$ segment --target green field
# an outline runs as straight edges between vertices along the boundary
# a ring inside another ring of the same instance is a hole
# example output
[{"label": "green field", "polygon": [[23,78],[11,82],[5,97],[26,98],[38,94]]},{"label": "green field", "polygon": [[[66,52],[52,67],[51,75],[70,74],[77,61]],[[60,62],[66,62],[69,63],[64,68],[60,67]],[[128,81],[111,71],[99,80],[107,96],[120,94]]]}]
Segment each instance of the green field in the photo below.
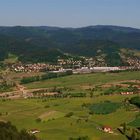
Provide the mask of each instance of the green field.
[{"label": "green field", "polygon": [[[88,96],[84,97],[80,97],[54,98],[56,97],[48,98],[29,99],[7,100],[0,100],[0,120],[6,121],[10,121],[20,129],[24,128],[28,130],[33,129],[37,129],[41,132],[35,135],[42,140],[69,140],[70,137],[88,136],[92,140],[126,140],[128,139],[117,130],[117,129],[121,124],[125,122],[128,124],[134,123],[134,121],[139,112],[134,110],[127,110],[123,103],[126,98],[130,98],[136,95],[101,95],[98,90],[93,93],[99,96],[94,96],[92,97]],[[90,87],[105,84],[109,84],[125,82],[131,80],[140,80],[140,72],[122,72],[120,73],[102,73],[79,75],[75,75],[38,82],[33,83],[25,85],[28,88],[36,88],[59,87],[69,87],[75,90],[69,91],[74,94],[78,93],[81,91],[85,93],[89,93],[89,90],[85,89]],[[105,125],[112,127],[114,132],[113,134],[106,133],[98,129]],[[88,105],[94,105],[94,112],[96,113],[90,114],[90,107],[84,107],[83,104]],[[68,113],[72,112],[72,116],[66,118],[66,114],[70,114]],[[137,109],[136,105],[133,107]],[[38,118],[41,121],[37,121]],[[67,91],[65,94],[69,93]]]},{"label": "green field", "polygon": [[117,103],[106,101],[105,102],[101,103],[103,102],[99,103],[90,105],[89,108],[91,112],[91,113],[100,114],[109,114],[116,111],[121,105],[120,103]]},{"label": "green field", "polygon": [[[120,126],[121,123],[125,122],[129,122],[134,119],[137,112],[130,111],[126,111],[125,108],[118,109],[116,112],[106,115],[89,115],[89,110],[87,109],[82,108],[82,104],[85,103],[98,103],[105,100],[115,101],[120,102],[126,98],[127,97],[121,97],[120,95],[117,95],[113,96],[109,96],[111,97],[104,96],[100,97],[96,97],[96,99],[86,98],[81,98],[73,99],[75,98],[67,99],[49,99],[45,102],[44,102],[40,99],[19,100],[9,101],[1,101],[0,104],[0,112],[4,115],[0,116],[0,120],[10,121],[14,124],[20,129],[22,128],[26,128],[28,130],[33,129],[35,128],[40,130],[41,132],[36,135],[44,140],[47,139],[54,140],[59,139],[64,140],[68,140],[69,137],[75,137],[88,135],[91,139],[96,140],[108,139],[109,140],[125,140],[125,137],[120,134],[117,130],[116,128]],[[114,130],[117,134],[118,135],[104,133],[96,128],[102,125],[109,125],[114,128]],[[63,116],[68,113],[73,111],[74,115],[73,116],[69,118]],[[37,117],[38,118],[41,117],[42,121],[40,122],[36,122]],[[87,122],[82,118],[88,118]],[[81,121],[79,122],[76,120],[80,119]],[[50,107],[46,108],[45,107],[46,105]],[[8,114],[5,113],[7,112]]]},{"label": "green field", "polygon": [[137,118],[128,124],[131,126],[136,127],[140,127],[140,117],[138,118]]},{"label": "green field", "polygon": [[80,87],[81,89],[81,87],[98,85],[108,83],[112,84],[114,82],[123,81],[121,82],[128,80],[140,80],[140,71],[136,71],[132,72],[128,72],[112,73],[97,73],[91,74],[75,75],[69,76],[58,78],[56,78],[44,81],[31,83],[25,85],[26,87],[31,89],[35,88],[39,88],[56,87],[69,87],[76,88],[76,89]]}]

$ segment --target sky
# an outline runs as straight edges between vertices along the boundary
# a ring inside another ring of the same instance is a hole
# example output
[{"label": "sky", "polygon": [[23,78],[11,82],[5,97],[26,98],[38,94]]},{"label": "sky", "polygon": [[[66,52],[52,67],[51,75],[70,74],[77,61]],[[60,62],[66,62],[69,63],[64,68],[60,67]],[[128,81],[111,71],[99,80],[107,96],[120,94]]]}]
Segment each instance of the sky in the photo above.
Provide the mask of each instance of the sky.
[{"label": "sky", "polygon": [[140,28],[140,0],[0,0],[0,26],[15,26],[19,25],[28,26],[49,26],[70,27],[80,27],[94,25],[113,25],[126,26]]}]

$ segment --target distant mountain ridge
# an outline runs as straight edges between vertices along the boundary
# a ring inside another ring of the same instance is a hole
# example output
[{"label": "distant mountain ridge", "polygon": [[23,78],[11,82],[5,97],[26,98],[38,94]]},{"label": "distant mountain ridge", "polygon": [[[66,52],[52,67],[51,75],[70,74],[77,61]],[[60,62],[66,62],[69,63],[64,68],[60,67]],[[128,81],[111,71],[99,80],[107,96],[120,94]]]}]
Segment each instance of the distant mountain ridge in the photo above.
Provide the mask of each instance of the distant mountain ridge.
[{"label": "distant mountain ridge", "polygon": [[[62,28],[58,27],[40,26],[31,27],[33,26],[25,27],[26,26],[5,27],[0,27],[0,50],[1,48],[0,57],[1,61],[6,58],[9,52],[17,55],[20,61],[27,62],[56,62],[59,56],[63,58],[68,57],[64,54],[67,53],[71,55],[78,56],[95,57],[101,55],[105,55],[105,58],[104,58],[108,65],[123,65],[123,61],[121,60],[120,51],[123,48],[129,49],[140,50],[140,29],[125,27],[108,25],[99,25],[95,26],[91,26],[78,28]],[[118,60],[116,64],[116,59]],[[112,59],[112,62],[109,61]]]}]

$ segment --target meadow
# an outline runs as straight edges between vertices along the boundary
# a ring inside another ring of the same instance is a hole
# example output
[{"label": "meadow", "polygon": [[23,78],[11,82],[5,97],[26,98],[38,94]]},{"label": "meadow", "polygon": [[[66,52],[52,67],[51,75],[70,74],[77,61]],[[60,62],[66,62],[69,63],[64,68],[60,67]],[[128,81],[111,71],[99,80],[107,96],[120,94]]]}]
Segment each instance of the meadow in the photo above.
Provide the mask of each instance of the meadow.
[{"label": "meadow", "polygon": [[79,87],[92,86],[99,85],[107,83],[112,84],[115,82],[121,82],[129,80],[140,80],[140,71],[132,71],[134,72],[129,72],[111,73],[98,73],[88,74],[74,75],[58,78],[56,78],[48,80],[41,81],[28,84],[25,84],[26,87],[30,89],[39,88],[55,87],[69,87],[78,89]]},{"label": "meadow", "polygon": [[[84,97],[71,97],[61,98],[57,97],[47,98],[25,99],[9,100],[0,100],[0,120],[5,121],[10,121],[20,129],[24,128],[28,130],[34,129],[38,129],[40,132],[35,135],[42,140],[58,140],[56,139],[65,140],[69,140],[70,136],[76,138],[80,136],[88,136],[92,140],[127,140],[127,138],[116,129],[124,122],[128,124],[134,121],[139,113],[139,111],[129,110],[123,105],[125,99],[129,99],[136,95],[122,95],[118,94],[112,95],[100,95],[100,91],[95,91],[92,97],[88,96]],[[35,88],[60,87],[68,87],[74,89],[73,94],[82,91],[85,93],[89,93],[87,88],[104,84],[109,84],[118,83],[135,80],[140,80],[140,72],[132,72],[110,73],[99,73],[80,75],[75,75],[64,77],[47,80],[39,82],[36,82],[24,85],[29,89]],[[113,134],[106,133],[99,129],[103,126],[111,126],[114,132]],[[91,114],[89,107],[84,107],[84,105],[96,105],[94,108],[95,113]],[[106,105],[105,111],[108,113],[104,113],[104,108],[101,107]],[[137,109],[136,105],[133,107]],[[69,117],[68,114],[72,114]],[[67,90],[66,94],[69,92]],[[111,109],[111,111],[107,111]]]},{"label": "meadow", "polygon": [[[119,127],[121,123],[127,122],[131,122],[135,117],[138,113],[132,111],[128,111],[123,107],[112,113],[106,115],[98,114],[89,115],[89,109],[81,107],[83,103],[89,104],[87,103],[99,103],[105,100],[108,100],[116,102],[121,102],[127,97],[120,97],[120,95],[115,95],[113,96],[104,96],[93,98],[74,98],[68,99],[70,98],[58,99],[48,99],[45,101],[41,99],[29,99],[25,100],[25,99],[18,100],[4,101],[0,101],[0,112],[2,115],[0,116],[0,120],[9,121],[10,121],[14,124],[20,129],[25,128],[28,130],[33,129],[37,129],[41,131],[36,135],[43,140],[49,139],[52,140],[60,139],[63,140],[68,140],[70,136],[71,137],[85,136],[89,136],[91,140],[106,140],[104,139],[113,140],[125,140],[126,138],[117,131],[117,127]],[[108,134],[98,130],[98,127],[101,127],[103,125],[108,125],[112,127],[117,134],[118,135],[112,134]],[[69,117],[65,117],[65,113],[66,114],[70,112],[73,112],[73,116]],[[36,119],[40,117],[41,118],[41,122],[37,122]]]}]

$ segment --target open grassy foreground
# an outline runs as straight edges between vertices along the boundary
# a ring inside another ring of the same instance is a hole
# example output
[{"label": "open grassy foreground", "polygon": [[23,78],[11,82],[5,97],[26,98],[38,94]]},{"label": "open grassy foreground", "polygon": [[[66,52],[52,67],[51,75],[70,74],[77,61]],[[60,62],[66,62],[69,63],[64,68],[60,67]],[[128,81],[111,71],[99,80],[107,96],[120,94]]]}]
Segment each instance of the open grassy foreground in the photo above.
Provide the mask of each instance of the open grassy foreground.
[{"label": "open grassy foreground", "polygon": [[[28,130],[33,129],[37,129],[41,131],[36,135],[43,140],[57,140],[55,139],[68,140],[70,136],[71,137],[85,136],[89,136],[91,140],[125,140],[126,138],[117,131],[117,127],[119,127],[121,123],[126,122],[130,122],[134,119],[137,114],[137,112],[131,111],[126,111],[126,110],[123,106],[120,108],[115,112],[105,115],[100,114],[96,114],[90,115],[89,112],[88,108],[83,108],[82,105],[84,103],[98,103],[107,100],[115,102],[122,102],[126,97],[118,95],[113,95],[115,96],[104,96],[93,98],[88,98],[54,99],[46,99],[48,100],[44,101],[41,99],[32,99],[24,100],[26,99],[18,100],[4,101],[0,101],[0,111],[2,115],[0,116],[0,120],[10,121],[14,124],[20,129],[25,128]],[[112,134],[105,133],[100,130],[97,128],[103,125],[108,125],[112,127],[116,133]],[[73,116],[69,117],[65,117],[65,115],[70,112],[73,112]],[[41,118],[41,121],[37,122],[37,118]]]},{"label": "open grassy foreground", "polygon": [[[61,78],[57,78],[28,84],[24,85],[29,89],[35,88],[60,87],[69,87],[75,90],[64,92],[65,94],[72,93],[72,95],[80,92],[81,91],[88,95],[87,96],[79,97],[75,96],[59,97],[44,97],[29,99],[3,100],[2,98],[0,101],[0,120],[6,121],[10,121],[20,129],[24,128],[28,130],[34,129],[38,129],[40,132],[35,135],[40,139],[38,140],[69,140],[70,137],[76,138],[80,136],[88,136],[90,140],[127,140],[127,138],[118,131],[118,127],[125,122],[127,124],[128,124],[131,128],[132,124],[139,125],[139,118],[138,120],[138,124],[135,120],[139,113],[138,107],[134,105],[126,106],[124,103],[125,100],[137,95],[123,95],[119,94],[105,95],[100,94],[105,89],[95,91],[92,93],[96,94],[90,97],[90,90],[86,90],[93,86],[108,84],[120,83],[127,82],[131,82],[134,80],[140,80],[140,72],[135,72],[108,73],[99,73],[80,75],[74,75]],[[112,134],[106,133],[101,130],[102,126],[110,126],[114,133]]]}]

